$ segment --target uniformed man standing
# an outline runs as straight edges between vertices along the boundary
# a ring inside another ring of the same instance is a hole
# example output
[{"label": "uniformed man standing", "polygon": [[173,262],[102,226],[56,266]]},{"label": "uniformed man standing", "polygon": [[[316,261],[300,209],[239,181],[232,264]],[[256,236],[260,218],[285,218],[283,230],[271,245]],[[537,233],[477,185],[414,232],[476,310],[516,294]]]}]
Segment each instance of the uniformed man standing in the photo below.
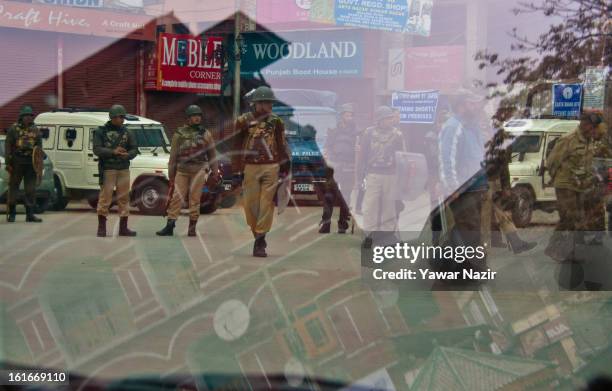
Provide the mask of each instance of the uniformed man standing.
[{"label": "uniformed man standing", "polygon": [[[176,220],[180,213],[182,204],[188,197],[190,214],[189,221],[188,236],[196,236],[196,227],[200,212],[200,202],[202,190],[208,175],[218,176],[218,165],[216,159],[214,140],[211,132],[202,126],[202,109],[196,105],[191,105],[185,110],[189,122],[176,130],[172,138],[169,165],[169,180],[174,183],[174,189],[167,213],[168,218],[166,226],[155,234],[162,236],[172,236]],[[209,165],[211,170],[210,174],[206,174]]]},{"label": "uniformed man standing", "polygon": [[546,164],[553,182],[557,200],[557,208],[559,215],[559,221],[545,251],[547,255],[558,261],[568,260],[573,256],[575,244],[584,242],[584,225],[581,221],[584,217],[584,193],[592,184],[592,170],[591,166],[594,149],[593,140],[597,126],[601,123],[601,117],[594,114],[583,114],[577,129],[559,139],[551,151]]},{"label": "uniformed man standing", "polygon": [[[393,111],[388,106],[379,106],[375,113],[376,125],[365,130],[359,141],[358,154],[356,160],[356,180],[359,184],[365,176],[365,190],[363,210],[364,220],[364,229],[367,235],[375,231],[393,232],[397,229],[396,210],[396,202],[398,198],[396,182],[396,170],[395,153],[399,151],[405,151],[404,140],[398,129],[393,126],[394,116]],[[366,236],[366,246],[368,239]]]},{"label": "uniformed man standing", "polygon": [[592,168],[593,178],[592,184],[585,193],[585,198],[584,202],[585,208],[585,225],[584,230],[593,235],[588,243],[592,245],[603,245],[603,237],[606,230],[605,221],[605,201],[608,184],[608,180],[609,162],[612,157],[612,146],[609,139],[606,123],[600,122],[594,132],[594,147]]},{"label": "uniformed man standing", "polygon": [[129,133],[124,125],[126,110],[122,105],[113,105],[109,111],[110,120],[104,125],[95,130],[93,144],[93,153],[99,157],[99,170],[101,189],[99,195],[97,210],[98,218],[98,224],[97,237],[106,237],[106,222],[113,196],[113,191],[116,190],[116,198],[120,217],[119,236],[136,236],[136,232],[132,231],[128,228],[130,181],[130,161],[137,156],[138,152],[137,144],[133,135]]},{"label": "uniformed man standing", "polygon": [[288,176],[290,169],[290,152],[286,141],[283,121],[276,115],[272,114],[272,108],[275,97],[270,87],[263,86],[257,88],[252,95],[251,101],[254,105],[254,110],[239,117],[235,123],[236,133],[234,148],[235,152],[233,158],[234,182],[238,184],[243,181],[243,205],[247,223],[250,227],[255,239],[253,251],[253,256],[260,257],[267,257],[265,235],[270,229],[273,221],[274,205],[273,201],[279,184],[279,175],[283,177]]},{"label": "uniformed man standing", "polygon": [[34,210],[37,176],[33,164],[32,156],[35,148],[42,148],[42,140],[40,132],[33,122],[34,116],[33,109],[29,106],[23,106],[20,111],[18,122],[8,129],[6,141],[6,169],[9,173],[9,188],[7,204],[8,211],[7,222],[14,222],[16,214],[16,198],[22,179],[24,183],[25,194],[24,203],[26,211],[26,222],[42,222],[42,220],[34,215]]},{"label": "uniformed man standing", "polygon": [[353,118],[353,104],[345,104],[340,107],[339,114],[340,119],[336,129],[329,129],[324,148],[326,161],[326,177],[323,212],[319,233],[329,233],[334,204],[339,200],[340,206],[340,212],[338,222],[338,233],[345,233],[349,225],[350,213],[349,208],[351,193],[353,189],[354,175],[355,148],[357,137],[356,127]]}]

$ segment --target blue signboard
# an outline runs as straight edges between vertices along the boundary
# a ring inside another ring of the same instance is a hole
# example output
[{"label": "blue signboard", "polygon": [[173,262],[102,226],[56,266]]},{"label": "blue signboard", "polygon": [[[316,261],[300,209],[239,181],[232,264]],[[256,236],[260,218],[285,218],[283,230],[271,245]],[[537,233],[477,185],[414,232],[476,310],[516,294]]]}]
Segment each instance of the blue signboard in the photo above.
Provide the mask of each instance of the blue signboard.
[{"label": "blue signboard", "polygon": [[580,113],[582,93],[582,84],[554,84],[552,88],[553,102],[553,116],[570,117],[577,117]]},{"label": "blue signboard", "polygon": [[374,29],[397,32],[404,32],[408,20],[409,8],[407,0],[335,0],[334,18],[337,25],[353,26]]},{"label": "blue signboard", "polygon": [[353,30],[325,31],[291,32],[274,35],[275,39],[268,34],[256,33],[246,33],[242,34],[244,41],[242,54],[241,73],[243,77],[253,77],[255,73],[260,72],[264,78],[317,78],[358,77],[362,75],[363,53],[363,46],[360,32]]},{"label": "blue signboard", "polygon": [[436,90],[431,90],[427,91],[411,91],[393,92],[391,106],[400,110],[400,123],[419,123],[430,124],[434,123],[436,114],[439,92]]}]

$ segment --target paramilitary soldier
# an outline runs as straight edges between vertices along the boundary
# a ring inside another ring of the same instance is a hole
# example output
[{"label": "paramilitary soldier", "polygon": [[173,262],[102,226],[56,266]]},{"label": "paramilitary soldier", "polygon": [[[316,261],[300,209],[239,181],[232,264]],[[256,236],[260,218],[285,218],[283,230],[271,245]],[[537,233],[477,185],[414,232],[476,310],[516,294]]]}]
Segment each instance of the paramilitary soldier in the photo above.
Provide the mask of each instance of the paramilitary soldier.
[{"label": "paramilitary soldier", "polygon": [[[188,198],[190,215],[189,220],[188,236],[196,236],[196,227],[200,212],[200,202],[202,189],[209,175],[218,176],[218,167],[216,159],[214,140],[211,133],[201,125],[203,116],[201,108],[196,105],[191,105],[185,110],[188,120],[187,124],[177,129],[172,138],[169,166],[169,180],[174,183],[172,196],[167,212],[167,225],[155,234],[162,236],[172,236],[176,220],[179,216],[182,203]],[[211,170],[210,174],[206,174],[209,165]]]},{"label": "paramilitary soldier", "polygon": [[22,179],[24,182],[24,188],[25,192],[24,203],[26,211],[26,222],[41,222],[42,220],[34,215],[33,211],[35,200],[37,174],[34,168],[32,158],[35,148],[42,148],[42,140],[40,131],[35,125],[33,121],[34,117],[33,109],[29,106],[23,106],[20,111],[18,122],[13,125],[8,131],[6,141],[6,169],[9,173],[10,177],[9,182],[9,190],[7,204],[8,211],[7,222],[14,222],[16,214],[16,198]]},{"label": "paramilitary soldier", "polygon": [[594,151],[594,138],[597,126],[601,123],[601,119],[598,115],[585,113],[581,117],[579,125],[577,129],[559,139],[553,148],[547,160],[547,165],[555,190],[557,201],[557,209],[559,213],[559,221],[545,251],[547,255],[558,261],[570,260],[574,253],[575,243],[584,243],[584,231],[585,225],[581,221],[584,217],[584,193],[592,186],[592,162]]},{"label": "paramilitary soldier", "polygon": [[605,215],[606,211],[605,204],[606,195],[609,179],[610,160],[612,162],[612,145],[606,124],[602,122],[597,125],[594,135],[594,147],[592,168],[593,176],[593,180],[591,186],[585,193],[584,208],[585,206],[585,214],[584,219],[585,225],[584,229],[593,236],[588,244],[597,245],[602,245],[604,234],[606,230],[605,221]]},{"label": "paramilitary soldier", "polygon": [[[358,152],[356,160],[356,183],[361,182],[365,176],[366,187],[364,199],[364,230],[367,235],[374,231],[383,231],[392,232],[396,230],[397,226],[396,214],[397,184],[395,153],[406,150],[403,137],[399,130],[393,126],[394,120],[393,110],[386,106],[380,106],[375,113],[376,125],[366,129],[359,141]],[[367,247],[371,242],[368,235],[363,244]]]},{"label": "paramilitary soldier", "polygon": [[137,156],[138,152],[137,144],[133,135],[129,133],[124,125],[126,110],[122,105],[113,105],[109,111],[109,121],[94,132],[93,153],[99,157],[99,171],[101,188],[97,205],[98,223],[97,237],[106,237],[106,222],[113,196],[113,191],[116,190],[116,198],[120,217],[119,236],[136,236],[136,232],[132,231],[128,228],[130,181],[130,161]]},{"label": "paramilitary soldier", "polygon": [[290,170],[290,155],[285,136],[284,122],[277,116],[272,113],[272,106],[275,99],[273,92],[269,87],[262,86],[257,88],[250,98],[254,105],[254,110],[239,117],[236,122],[235,153],[233,157],[234,181],[237,185],[243,181],[243,205],[247,223],[250,227],[255,239],[253,251],[253,256],[260,257],[267,257],[265,235],[270,229],[273,221],[274,205],[273,201],[279,184],[279,175],[283,177],[288,175]]},{"label": "paramilitary soldier", "polygon": [[338,233],[344,234],[348,228],[348,222],[350,218],[349,204],[354,181],[355,149],[357,133],[353,117],[353,104],[345,104],[340,107],[339,113],[340,119],[337,128],[329,130],[324,149],[326,156],[326,177],[323,212],[319,233],[330,233],[331,219],[335,202],[340,201],[340,212],[338,222]]}]

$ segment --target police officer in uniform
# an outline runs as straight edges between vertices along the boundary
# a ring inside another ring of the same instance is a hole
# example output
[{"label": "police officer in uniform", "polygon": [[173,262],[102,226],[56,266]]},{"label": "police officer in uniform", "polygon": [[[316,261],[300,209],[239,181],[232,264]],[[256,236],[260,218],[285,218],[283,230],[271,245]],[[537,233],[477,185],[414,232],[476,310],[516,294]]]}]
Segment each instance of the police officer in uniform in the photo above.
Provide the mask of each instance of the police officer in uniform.
[{"label": "police officer in uniform", "polygon": [[585,208],[585,230],[594,236],[588,243],[594,245],[603,245],[603,237],[606,229],[605,224],[605,201],[608,184],[608,180],[609,162],[612,157],[612,145],[609,140],[607,127],[604,122],[600,122],[594,132],[594,149],[593,156],[594,160],[592,164],[593,180],[591,185],[585,193],[585,198],[584,202]]},{"label": "police officer in uniform", "polygon": [[99,195],[97,210],[98,218],[98,224],[97,237],[106,237],[106,222],[113,196],[113,191],[116,190],[117,205],[120,217],[119,236],[136,236],[136,232],[132,231],[128,228],[130,181],[130,161],[138,155],[137,143],[133,135],[129,133],[124,125],[126,111],[123,106],[116,104],[109,109],[109,121],[94,131],[93,152],[99,159],[99,169],[101,189]]},{"label": "police officer in uniform", "polygon": [[[356,180],[360,181],[365,177],[365,190],[363,210],[364,220],[364,229],[367,234],[374,231],[382,231],[391,232],[397,229],[396,211],[396,202],[398,198],[396,182],[395,159],[395,152],[405,151],[405,147],[403,137],[399,130],[393,126],[394,118],[393,110],[386,106],[380,106],[375,113],[376,125],[366,129],[359,141],[358,153],[356,161]],[[368,243],[366,238],[365,246]]]},{"label": "police officer in uniform", "polygon": [[196,236],[196,227],[200,212],[200,202],[202,189],[207,179],[207,169],[210,164],[210,175],[218,176],[218,168],[213,137],[211,133],[202,126],[203,113],[200,107],[196,105],[191,105],[185,110],[188,120],[187,124],[177,129],[173,136],[171,144],[171,153],[169,163],[169,178],[174,184],[174,189],[167,213],[168,218],[166,226],[155,234],[162,236],[172,236],[176,220],[179,216],[182,203],[189,197],[189,208],[190,214],[189,221],[188,236]]},{"label": "police officer in uniform", "polygon": [[275,97],[272,90],[267,86],[257,87],[250,98],[254,107],[253,111],[240,116],[237,120],[235,126],[236,131],[234,148],[235,152],[233,157],[234,183],[239,184],[243,181],[243,205],[247,223],[250,227],[255,239],[253,251],[253,257],[267,257],[265,235],[270,229],[273,221],[274,205],[273,201],[278,187],[279,175],[283,177],[288,175],[290,170],[290,155],[285,136],[284,123],[280,118],[272,113],[272,107]]},{"label": "police officer in uniform", "polygon": [[338,233],[344,234],[348,228],[350,216],[349,206],[351,193],[353,188],[354,176],[355,147],[357,136],[356,128],[353,118],[353,104],[345,104],[340,107],[339,114],[340,120],[337,127],[329,130],[324,148],[326,156],[326,177],[323,212],[319,233],[329,233],[334,204],[338,200],[340,204],[340,213],[338,221]]},{"label": "police officer in uniform", "polygon": [[42,222],[42,220],[34,215],[33,208],[34,208],[36,187],[36,173],[33,165],[32,156],[35,147],[42,148],[42,140],[40,131],[35,125],[33,121],[34,115],[32,107],[28,106],[23,106],[20,111],[18,122],[9,128],[6,140],[6,170],[10,173],[9,190],[7,204],[8,211],[7,222],[14,222],[16,214],[16,198],[22,179],[24,183],[25,194],[24,203],[26,211],[26,222]]},{"label": "police officer in uniform", "polygon": [[592,184],[592,160],[594,152],[594,137],[597,126],[601,123],[601,119],[598,115],[585,113],[581,117],[578,128],[572,132],[562,137],[557,141],[548,158],[547,165],[555,190],[557,201],[557,209],[559,213],[559,221],[544,253],[558,261],[569,260],[574,254],[575,243],[584,244],[584,230],[585,224],[581,222],[584,217],[584,193]]}]

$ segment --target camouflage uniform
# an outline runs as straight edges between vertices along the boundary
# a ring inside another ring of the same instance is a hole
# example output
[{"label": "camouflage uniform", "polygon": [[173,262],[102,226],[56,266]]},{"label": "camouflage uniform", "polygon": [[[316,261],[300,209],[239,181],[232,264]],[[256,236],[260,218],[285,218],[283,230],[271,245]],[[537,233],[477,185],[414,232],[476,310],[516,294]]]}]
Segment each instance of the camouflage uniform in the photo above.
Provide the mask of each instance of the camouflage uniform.
[{"label": "camouflage uniform", "polygon": [[[594,144],[592,139],[582,134],[581,129],[577,129],[559,139],[548,157],[547,166],[551,176],[557,199],[557,208],[559,215],[559,221],[550,240],[546,253],[556,259],[562,260],[572,253],[575,239],[581,240],[582,235],[576,233],[583,230],[586,224],[582,223],[584,217],[584,193],[592,186],[593,180],[591,167],[594,150]],[[567,241],[566,235],[571,235],[571,240]]]},{"label": "camouflage uniform", "polygon": [[593,161],[591,165],[593,177],[591,185],[585,192],[584,197],[584,209],[585,216],[583,228],[587,231],[594,232],[599,239],[606,229],[605,224],[605,201],[608,184],[608,171],[612,157],[612,144],[606,127],[603,123],[598,126],[596,137],[593,143]]},{"label": "camouflage uniform", "polygon": [[270,231],[273,220],[274,206],[273,200],[278,186],[279,173],[288,174],[290,165],[290,155],[285,136],[284,124],[280,117],[270,114],[262,118],[256,118],[253,113],[246,113],[238,118],[236,123],[235,154],[233,160],[234,171],[244,173],[243,194],[243,204],[246,220],[256,238],[260,237]]},{"label": "camouflage uniform", "polygon": [[24,182],[24,188],[25,192],[24,203],[26,210],[26,221],[39,222],[39,219],[33,215],[33,209],[35,204],[36,192],[36,173],[32,161],[32,155],[35,147],[42,148],[42,140],[40,131],[33,123],[26,127],[22,122],[20,114],[20,120],[8,129],[6,141],[6,166],[10,171],[9,190],[7,202],[7,207],[9,211],[9,221],[14,221],[16,210],[16,198],[22,179]]},{"label": "camouflage uniform", "polygon": [[186,125],[176,130],[173,136],[171,147],[171,154],[169,164],[169,177],[174,179],[174,190],[168,210],[168,218],[174,220],[178,217],[182,203],[188,196],[189,199],[190,221],[197,221],[200,214],[200,203],[201,193],[207,177],[206,171],[209,161],[213,173],[218,172],[213,138],[211,132],[198,125],[194,126]]}]

